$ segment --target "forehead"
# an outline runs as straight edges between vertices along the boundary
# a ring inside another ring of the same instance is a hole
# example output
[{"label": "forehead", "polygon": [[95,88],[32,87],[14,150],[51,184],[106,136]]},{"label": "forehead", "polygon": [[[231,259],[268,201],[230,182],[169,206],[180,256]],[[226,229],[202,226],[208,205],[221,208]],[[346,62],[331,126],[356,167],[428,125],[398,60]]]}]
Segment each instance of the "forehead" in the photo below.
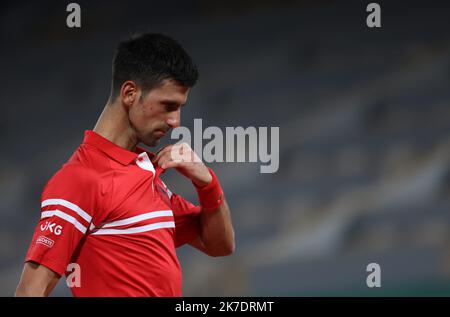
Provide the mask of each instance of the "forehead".
[{"label": "forehead", "polygon": [[167,80],[167,79],[162,82],[162,84],[157,87],[153,88],[145,97],[145,99],[151,99],[160,101],[165,100],[181,104],[185,104],[187,100],[188,94],[190,89],[180,84],[173,80]]}]

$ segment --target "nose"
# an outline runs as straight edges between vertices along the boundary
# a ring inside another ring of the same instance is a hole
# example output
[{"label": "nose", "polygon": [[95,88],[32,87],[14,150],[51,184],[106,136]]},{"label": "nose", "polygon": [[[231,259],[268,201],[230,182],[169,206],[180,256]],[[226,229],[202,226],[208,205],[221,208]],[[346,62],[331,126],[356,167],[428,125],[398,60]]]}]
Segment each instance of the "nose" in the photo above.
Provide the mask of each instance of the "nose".
[{"label": "nose", "polygon": [[170,112],[167,118],[166,123],[172,129],[180,126],[180,118],[181,112],[180,114],[180,109],[178,109],[175,111]]}]

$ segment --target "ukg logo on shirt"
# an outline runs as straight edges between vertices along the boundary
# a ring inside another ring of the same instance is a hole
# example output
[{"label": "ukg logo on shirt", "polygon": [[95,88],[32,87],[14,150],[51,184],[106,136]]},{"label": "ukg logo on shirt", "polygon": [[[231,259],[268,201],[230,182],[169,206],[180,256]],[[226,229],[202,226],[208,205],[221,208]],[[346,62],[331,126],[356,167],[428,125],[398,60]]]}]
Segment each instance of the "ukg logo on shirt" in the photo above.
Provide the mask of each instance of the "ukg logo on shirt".
[{"label": "ukg logo on shirt", "polygon": [[41,224],[40,229],[41,227],[41,231],[45,231],[48,230],[56,235],[60,235],[62,232],[62,226],[60,225],[56,225],[56,223],[51,223],[53,222],[46,221],[45,224]]}]

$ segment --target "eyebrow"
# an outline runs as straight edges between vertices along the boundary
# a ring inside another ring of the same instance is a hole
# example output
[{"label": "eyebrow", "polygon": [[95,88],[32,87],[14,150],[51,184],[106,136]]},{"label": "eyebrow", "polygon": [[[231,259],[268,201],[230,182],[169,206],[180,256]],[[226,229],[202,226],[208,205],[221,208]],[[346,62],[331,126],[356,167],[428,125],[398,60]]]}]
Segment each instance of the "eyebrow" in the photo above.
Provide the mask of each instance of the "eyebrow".
[{"label": "eyebrow", "polygon": [[178,106],[180,105],[181,107],[185,105],[187,103],[180,103],[176,101],[168,99],[164,99],[160,101],[162,102],[161,103],[167,104],[171,106]]}]

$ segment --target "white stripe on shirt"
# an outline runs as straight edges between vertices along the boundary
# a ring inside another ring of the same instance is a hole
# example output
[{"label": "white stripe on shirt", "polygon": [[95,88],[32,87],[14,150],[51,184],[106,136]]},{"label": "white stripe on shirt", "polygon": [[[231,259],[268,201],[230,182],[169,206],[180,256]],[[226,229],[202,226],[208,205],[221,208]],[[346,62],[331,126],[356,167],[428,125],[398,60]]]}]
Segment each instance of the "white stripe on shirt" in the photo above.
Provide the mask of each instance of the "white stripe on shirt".
[{"label": "white stripe on shirt", "polygon": [[168,222],[162,222],[136,227],[129,228],[125,229],[99,229],[99,230],[92,233],[94,235],[105,235],[112,234],[110,235],[121,234],[129,234],[145,232],[163,228],[175,228],[175,223],[172,221]]},{"label": "white stripe on shirt", "polygon": [[87,228],[79,222],[73,217],[59,210],[53,210],[49,211],[45,211],[41,213],[41,219],[50,217],[55,216],[65,220],[69,222],[75,226],[81,233],[85,234],[87,230]]},{"label": "white stripe on shirt", "polygon": [[162,210],[160,211],[155,211],[131,217],[116,221],[102,225],[101,228],[107,228],[125,225],[136,223],[145,220],[160,217],[173,216],[172,210]]},{"label": "white stripe on shirt", "polygon": [[47,199],[42,202],[41,207],[42,208],[46,206],[53,205],[60,205],[70,209],[76,213],[84,219],[89,223],[91,222],[92,217],[77,205],[63,199]]}]

